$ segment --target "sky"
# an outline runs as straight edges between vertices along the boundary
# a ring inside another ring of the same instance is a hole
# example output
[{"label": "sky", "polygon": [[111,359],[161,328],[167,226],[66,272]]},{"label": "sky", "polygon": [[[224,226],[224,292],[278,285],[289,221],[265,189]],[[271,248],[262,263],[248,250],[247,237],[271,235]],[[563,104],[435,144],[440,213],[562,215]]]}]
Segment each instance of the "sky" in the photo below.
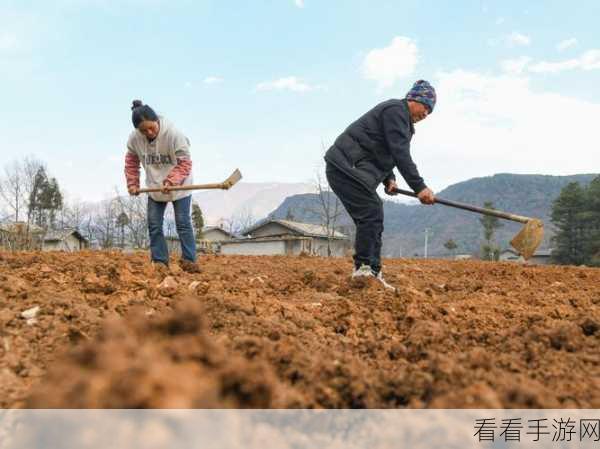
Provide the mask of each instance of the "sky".
[{"label": "sky", "polygon": [[0,130],[3,164],[30,154],[45,161],[69,197],[89,201],[103,199],[124,188],[123,163],[127,138],[132,129],[130,103],[138,97],[175,123],[191,140],[195,182],[218,182],[239,166],[247,182],[311,182],[322,163],[322,155],[344,128],[379,102],[391,98],[402,98],[415,80],[428,79],[439,93],[435,112],[417,126],[410,152],[427,184],[436,191],[459,181],[506,172],[560,175],[600,172],[600,27],[600,1],[580,0],[575,7],[564,1],[491,1],[263,0],[213,1],[191,0],[0,0]]}]

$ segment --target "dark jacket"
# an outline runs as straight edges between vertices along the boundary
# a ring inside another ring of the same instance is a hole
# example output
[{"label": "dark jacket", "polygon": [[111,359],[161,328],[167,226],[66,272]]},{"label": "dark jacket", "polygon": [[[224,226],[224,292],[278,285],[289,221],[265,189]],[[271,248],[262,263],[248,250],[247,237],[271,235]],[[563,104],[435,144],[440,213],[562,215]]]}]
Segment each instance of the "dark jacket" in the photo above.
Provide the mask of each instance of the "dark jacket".
[{"label": "dark jacket", "polygon": [[412,190],[417,193],[427,187],[410,155],[410,142],[415,130],[411,121],[407,101],[392,99],[379,104],[365,114],[349,126],[336,140],[333,146],[325,153],[325,160],[338,168],[370,189],[375,190],[379,184],[395,178],[393,170],[396,166],[400,173]]}]

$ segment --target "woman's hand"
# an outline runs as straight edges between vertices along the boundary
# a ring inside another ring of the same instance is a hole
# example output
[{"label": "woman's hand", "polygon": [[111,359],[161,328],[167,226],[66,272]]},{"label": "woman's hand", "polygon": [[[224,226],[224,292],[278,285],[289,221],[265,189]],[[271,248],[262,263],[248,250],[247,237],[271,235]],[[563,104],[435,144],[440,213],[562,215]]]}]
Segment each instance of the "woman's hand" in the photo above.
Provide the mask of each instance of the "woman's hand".
[{"label": "woman's hand", "polygon": [[173,185],[170,181],[164,179],[161,192],[164,194],[168,194],[170,191],[170,187],[174,186]]},{"label": "woman's hand", "polygon": [[140,190],[138,186],[129,186],[128,189],[128,193],[132,196],[138,196],[140,192],[138,191]]}]

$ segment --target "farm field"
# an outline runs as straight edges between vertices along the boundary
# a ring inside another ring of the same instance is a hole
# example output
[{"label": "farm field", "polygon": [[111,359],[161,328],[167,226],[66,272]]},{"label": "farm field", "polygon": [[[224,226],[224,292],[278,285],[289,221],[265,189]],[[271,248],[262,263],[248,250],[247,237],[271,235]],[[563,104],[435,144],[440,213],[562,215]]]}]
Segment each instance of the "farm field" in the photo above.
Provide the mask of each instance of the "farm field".
[{"label": "farm field", "polygon": [[173,262],[170,274],[153,268],[146,253],[85,252],[77,253],[0,253],[0,408],[216,408],[239,407],[262,408],[395,408],[600,408],[600,270],[583,267],[533,266],[489,262],[397,259],[384,262],[386,279],[399,288],[396,292],[384,291],[377,282],[350,283],[351,259],[288,257],[204,256],[202,274],[185,274]]}]

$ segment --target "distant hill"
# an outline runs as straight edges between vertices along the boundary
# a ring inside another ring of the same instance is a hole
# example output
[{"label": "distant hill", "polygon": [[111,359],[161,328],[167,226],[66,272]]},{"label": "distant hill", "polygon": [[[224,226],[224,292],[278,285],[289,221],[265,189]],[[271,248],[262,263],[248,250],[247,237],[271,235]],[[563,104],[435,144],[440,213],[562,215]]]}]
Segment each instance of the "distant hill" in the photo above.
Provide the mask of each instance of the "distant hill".
[{"label": "distant hill", "polygon": [[[429,256],[444,255],[449,252],[442,245],[451,238],[458,244],[457,253],[478,253],[482,239],[482,227],[479,221],[480,215],[440,205],[428,206],[417,204],[401,204],[390,201],[384,201],[385,220],[384,243],[383,253],[387,256],[422,256],[424,251],[424,236],[425,228],[429,228]],[[547,248],[553,233],[550,217],[552,203],[565,185],[571,182],[589,183],[597,174],[587,174],[565,176],[498,174],[488,177],[476,178],[452,185],[437,194],[443,198],[481,206],[487,201],[493,202],[495,208],[518,214],[543,219],[546,231],[542,248]],[[313,212],[317,207],[317,196],[313,194],[302,194],[289,197],[271,213],[276,218],[284,218],[290,210],[295,220],[318,223],[318,216]],[[502,220],[504,226],[498,230],[496,239],[501,248],[508,247],[510,238],[521,228],[521,224]],[[351,221],[346,214],[340,221],[342,225],[348,225]]]}]

